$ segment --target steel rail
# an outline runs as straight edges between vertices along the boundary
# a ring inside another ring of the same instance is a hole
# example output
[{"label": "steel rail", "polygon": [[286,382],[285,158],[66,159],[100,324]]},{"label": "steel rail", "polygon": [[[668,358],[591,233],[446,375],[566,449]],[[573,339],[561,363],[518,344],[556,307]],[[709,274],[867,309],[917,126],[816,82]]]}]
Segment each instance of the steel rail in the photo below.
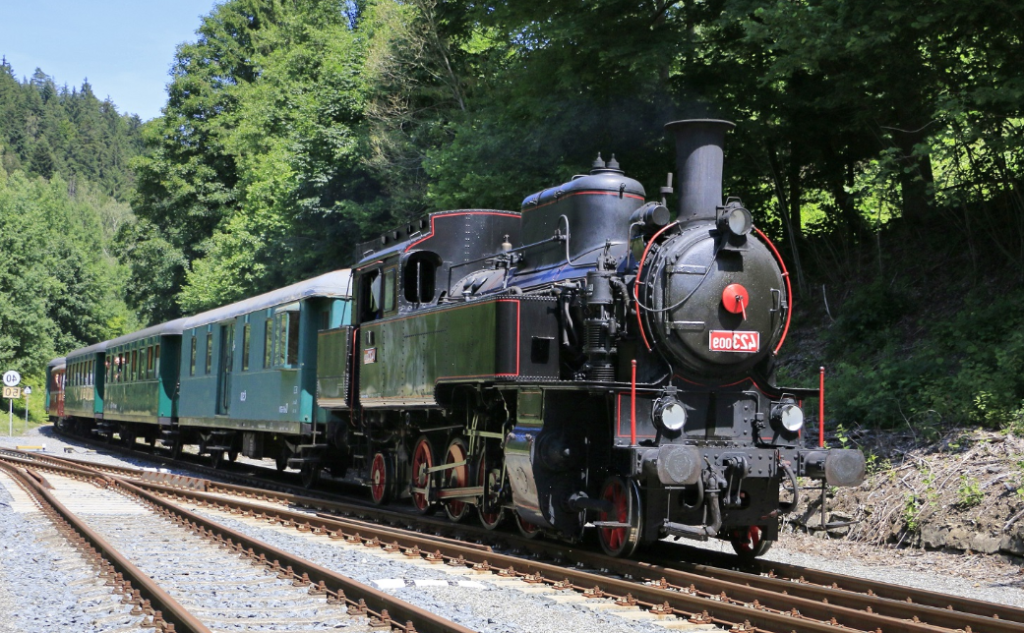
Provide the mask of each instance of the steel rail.
[{"label": "steel rail", "polygon": [[[211,493],[177,489],[159,484],[138,481],[135,485],[203,505],[217,506],[231,512],[279,521],[306,531],[317,531],[338,538],[347,531],[349,542],[364,542],[369,545],[405,548],[436,562],[444,560],[475,568],[515,569],[519,576],[542,578],[556,585],[562,580],[562,588],[582,590],[600,585],[621,598],[632,596],[648,606],[667,604],[691,616],[706,611],[723,624],[735,626],[747,621],[762,629],[772,631],[835,631],[837,626],[856,630],[916,633],[948,631],[949,626],[935,626],[913,620],[914,613],[904,610],[903,619],[839,605],[829,600],[812,599],[720,580],[668,569],[656,569],[658,574],[679,589],[673,590],[667,585],[644,585],[634,581],[614,579],[579,570],[474,548],[417,534],[396,534],[394,530],[369,524],[355,525],[353,521],[341,521],[284,509],[271,508],[240,499],[226,499]],[[561,553],[569,560],[596,568],[618,560],[617,571],[652,571],[639,564],[605,557],[581,550],[562,548]],[[865,599],[869,606],[877,607],[882,600]],[[977,617],[973,624],[987,625],[987,619]]]},{"label": "steel rail", "polygon": [[[252,550],[252,555],[258,555],[284,569],[298,580],[318,585],[322,589],[344,596],[348,599],[352,595],[358,597],[359,605],[378,612],[378,620],[395,628],[426,633],[474,633],[470,629],[338,573],[210,520],[162,498],[138,485],[116,477],[113,481],[114,486],[148,503],[180,518],[201,531],[214,534],[240,552]],[[399,622],[408,622],[403,627]]]},{"label": "steel rail", "polygon": [[152,607],[160,613],[164,621],[174,624],[177,631],[184,633],[213,633],[206,626],[165,591],[151,578],[139,569],[76,515],[70,511],[40,482],[30,477],[22,477],[18,468],[0,460],[0,467],[17,480],[42,507],[47,507],[57,514],[95,550],[104,559],[143,596],[150,601]]},{"label": "steel rail", "polygon": [[[529,550],[555,556],[571,551],[579,562],[585,557],[590,564],[636,575],[655,573],[661,574],[684,573],[698,574],[704,580],[710,578],[811,599],[827,598],[830,605],[841,605],[856,609],[867,608],[897,618],[917,618],[947,628],[963,628],[970,626],[977,630],[1015,631],[1024,620],[1024,610],[1009,606],[954,596],[774,562],[758,561],[768,577],[712,566],[690,563],[677,559],[636,562],[610,558],[562,545],[523,540],[516,545]],[[282,503],[360,514],[390,521],[423,521],[405,514],[377,508],[276,491],[273,495]],[[170,475],[150,475],[155,478],[178,478],[191,487],[240,496],[264,496],[269,494],[249,487]],[[431,526],[495,538],[496,534],[441,521],[431,520]],[[136,477],[139,471],[121,467],[112,467]],[[734,556],[723,564],[735,563]]]},{"label": "steel rail", "polygon": [[[232,543],[239,552],[246,548],[251,556],[260,555],[260,560],[273,561],[275,570],[305,584],[320,584],[314,591],[326,593],[337,601],[351,602],[349,613],[353,615],[367,615],[378,624],[412,633],[471,633],[471,630],[342,575],[290,554],[272,546],[210,521],[174,504],[168,503],[116,475],[112,476],[84,465],[63,466],[56,463],[45,463],[3,455],[0,459],[0,467],[8,460],[32,467],[70,477],[99,479],[103,483],[159,509],[162,513],[183,518],[191,526],[200,526],[204,536],[213,537],[222,542]],[[151,484],[174,492],[180,489]],[[60,458],[51,458],[48,462],[60,462]]]}]

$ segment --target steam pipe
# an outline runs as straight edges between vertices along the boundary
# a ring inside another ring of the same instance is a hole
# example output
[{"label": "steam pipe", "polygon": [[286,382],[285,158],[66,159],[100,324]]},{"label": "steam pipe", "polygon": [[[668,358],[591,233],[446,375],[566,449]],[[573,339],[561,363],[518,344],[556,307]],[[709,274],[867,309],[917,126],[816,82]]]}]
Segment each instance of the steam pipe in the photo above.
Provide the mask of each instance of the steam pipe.
[{"label": "steam pipe", "polygon": [[723,153],[725,133],[735,126],[733,122],[710,119],[692,119],[667,123],[665,129],[675,135],[676,144],[677,184],[679,191],[679,211],[677,219],[680,223],[696,220],[715,220],[716,210],[723,203],[722,192]]}]

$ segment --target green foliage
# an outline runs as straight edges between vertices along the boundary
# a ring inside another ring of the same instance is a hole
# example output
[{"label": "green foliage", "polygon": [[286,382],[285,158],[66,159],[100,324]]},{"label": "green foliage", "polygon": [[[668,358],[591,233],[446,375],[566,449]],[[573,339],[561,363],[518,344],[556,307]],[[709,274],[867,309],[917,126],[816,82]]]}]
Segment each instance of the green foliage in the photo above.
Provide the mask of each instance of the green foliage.
[{"label": "green foliage", "polygon": [[984,494],[981,489],[978,481],[974,478],[965,473],[959,477],[959,484],[956,493],[958,504],[964,508],[970,508],[979,505],[984,499]]},{"label": "green foliage", "polygon": [[1011,428],[1020,433],[1024,416],[1024,315],[1016,308],[1024,298],[1024,288],[1012,287],[995,292],[984,284],[964,293],[948,313],[939,314],[924,310],[911,299],[918,290],[907,286],[889,292],[877,282],[856,289],[848,300],[838,307],[839,318],[826,335],[829,365],[827,394],[830,412],[840,424],[891,427],[907,424],[929,437],[934,437],[940,424],[949,423]]},{"label": "green foliage", "polygon": [[27,375],[37,375],[49,360],[74,348],[116,336],[135,324],[119,297],[120,273],[116,261],[107,251],[99,209],[110,203],[110,199],[83,183],[77,185],[75,195],[68,195],[69,184],[56,175],[48,182],[40,177],[30,177],[17,171],[9,176],[0,171],[0,367],[19,370]]},{"label": "green foliage", "polygon": [[841,312],[835,324],[828,332],[828,352],[834,356],[839,354],[858,353],[877,349],[885,345],[888,329],[894,327],[906,310],[905,293],[891,284],[879,279],[859,287],[853,292],[852,296],[843,303]]},{"label": "green foliage", "polygon": [[79,88],[58,87],[52,78],[38,68],[29,80],[18,82],[11,66],[1,66],[0,71],[0,169],[10,173],[18,170],[49,178],[57,174],[64,178],[73,193],[79,183],[89,183],[100,191],[119,200],[126,200],[135,186],[127,162],[141,150],[140,121],[136,115],[119,114],[113,102],[98,100],[87,81]]},{"label": "green foliage", "polygon": [[[150,152],[133,162],[139,181],[136,211],[145,224],[122,235],[123,254],[132,265],[130,300],[149,322],[165,320],[283,285],[348,263],[358,240],[362,207],[373,204],[380,188],[368,179],[360,164],[363,140],[356,127],[362,120],[361,44],[336,3],[235,0],[218,5],[200,26],[198,41],[178,47],[165,115],[146,126],[145,136]],[[133,263],[137,254],[163,272],[159,288],[166,291],[159,306],[148,303],[149,265]],[[179,292],[178,308],[165,299]]]},{"label": "green foliage", "polygon": [[919,522],[922,511],[922,502],[918,496],[908,492],[904,497],[903,513],[902,514],[906,530],[910,532],[916,532],[920,526]]}]

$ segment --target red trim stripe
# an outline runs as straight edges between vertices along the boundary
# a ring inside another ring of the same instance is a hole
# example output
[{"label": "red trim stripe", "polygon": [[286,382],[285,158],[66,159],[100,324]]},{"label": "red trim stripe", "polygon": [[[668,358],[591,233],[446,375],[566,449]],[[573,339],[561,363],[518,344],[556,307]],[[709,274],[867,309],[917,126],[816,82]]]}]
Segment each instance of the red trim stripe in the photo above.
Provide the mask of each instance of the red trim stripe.
[{"label": "red trim stripe", "polygon": [[788,333],[793,306],[793,299],[792,295],[790,277],[781,255],[775,246],[767,236],[757,227],[753,227],[756,232],[766,243],[769,246],[781,268],[786,285],[787,297],[789,304],[787,311],[786,323],[781,337],[776,347],[773,351],[773,355],[777,355]]}]

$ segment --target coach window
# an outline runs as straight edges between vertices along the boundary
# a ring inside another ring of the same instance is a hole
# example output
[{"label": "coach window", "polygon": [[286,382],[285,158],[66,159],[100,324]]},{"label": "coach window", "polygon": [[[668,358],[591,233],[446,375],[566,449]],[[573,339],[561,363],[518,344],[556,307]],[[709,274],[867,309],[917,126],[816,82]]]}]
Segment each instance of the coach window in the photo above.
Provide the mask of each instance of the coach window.
[{"label": "coach window", "polygon": [[243,335],[242,348],[242,371],[249,371],[250,346],[250,323],[245,323],[242,334]]},{"label": "coach window", "polygon": [[434,297],[436,272],[438,257],[433,253],[422,251],[412,254],[406,261],[403,275],[404,297],[407,302],[414,304],[432,303]]},{"label": "coach window", "polygon": [[147,369],[146,378],[150,380],[153,376],[154,364],[154,350],[152,345],[147,347]]},{"label": "coach window", "polygon": [[209,375],[211,373],[213,353],[213,336],[212,332],[207,332],[206,339],[205,374]]},{"label": "coach window", "polygon": [[159,373],[160,359],[160,352],[161,346],[158,342],[154,347],[154,378],[159,378],[160,372]]},{"label": "coach window", "polygon": [[137,380],[138,376],[138,355],[137,350],[133,350],[131,354],[130,375],[129,380],[133,381]]},{"label": "coach window", "polygon": [[190,376],[195,376],[197,353],[197,339],[194,330],[191,336],[190,372]]},{"label": "coach window", "polygon": [[274,321],[276,352],[274,359],[275,366],[285,368],[296,368],[298,364],[298,356],[300,325],[300,305],[296,303],[285,307],[276,309],[273,319]]},{"label": "coach window", "polygon": [[264,370],[272,366],[272,346],[273,342],[272,333],[272,319],[268,317],[264,322],[264,343],[263,366]]}]

